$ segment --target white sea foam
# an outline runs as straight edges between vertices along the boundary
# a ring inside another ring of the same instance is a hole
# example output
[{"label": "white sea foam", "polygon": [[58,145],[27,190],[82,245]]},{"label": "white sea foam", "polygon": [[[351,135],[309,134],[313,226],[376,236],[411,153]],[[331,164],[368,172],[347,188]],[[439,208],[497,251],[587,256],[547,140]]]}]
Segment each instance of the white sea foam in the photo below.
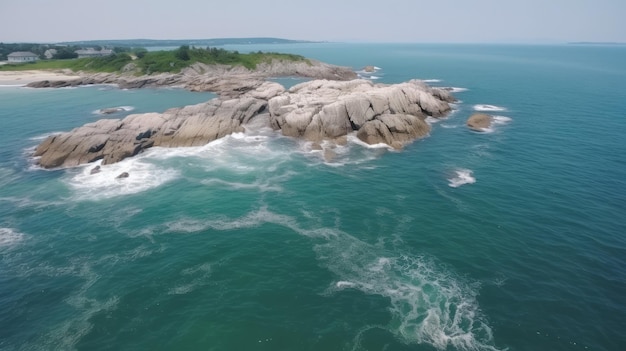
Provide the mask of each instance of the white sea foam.
[{"label": "white sea foam", "polygon": [[347,142],[355,144],[367,149],[383,149],[390,150],[390,151],[394,150],[392,147],[387,144],[383,143],[373,144],[368,144],[362,141],[358,138],[357,138],[355,133],[352,133],[347,136]]},{"label": "white sea foam", "polygon": [[13,247],[24,239],[24,234],[21,233],[11,228],[0,228],[0,249]]},{"label": "white sea foam", "polygon": [[342,289],[355,287],[356,285],[356,284],[351,282],[345,281],[337,281],[335,285],[337,289]]},{"label": "white sea foam", "polygon": [[58,132],[51,132],[39,135],[29,138],[29,140],[36,141],[40,141],[45,139],[51,136],[58,135],[63,133],[65,133],[60,131]]},{"label": "white sea foam", "polygon": [[380,79],[382,77],[372,74],[372,72],[357,72],[357,76],[359,79],[363,79],[376,80]]},{"label": "white sea foam", "polygon": [[430,83],[438,83],[442,81],[443,80],[437,79],[424,79],[423,82]]},{"label": "white sea foam", "polygon": [[491,124],[488,128],[482,128],[481,130],[482,132],[487,134],[492,133],[496,131],[496,127],[500,125],[504,125],[509,123],[513,120],[511,118],[504,116],[493,116],[493,120]]},{"label": "white sea foam", "polygon": [[347,135],[347,143],[343,145],[337,145],[331,142],[324,141],[320,143],[321,149],[312,147],[314,143],[300,140],[298,142],[300,146],[298,150],[305,156],[315,162],[320,162],[331,167],[341,167],[349,165],[350,167],[370,168],[374,166],[366,164],[377,158],[388,151],[395,151],[392,147],[383,143],[370,145],[362,141],[356,137],[356,133],[351,133]]},{"label": "white sea foam", "polygon": [[506,111],[506,108],[498,106],[492,105],[482,104],[478,104],[473,106],[474,111],[485,112],[495,112]]},{"label": "white sea foam", "polygon": [[209,179],[203,180],[200,182],[205,185],[212,186],[228,187],[234,190],[250,189],[257,190],[261,192],[280,192],[284,190],[281,186],[272,184],[273,182],[270,180],[263,181],[257,180],[251,183],[234,182],[216,178],[213,179]]},{"label": "white sea foam", "polygon": [[55,323],[47,333],[41,333],[34,339],[24,344],[21,349],[32,350],[45,348],[61,350],[75,350],[78,342],[93,329],[93,317],[97,314],[115,309],[119,301],[119,297],[115,296],[97,299],[90,296],[91,287],[99,281],[100,275],[94,271],[90,264],[80,258],[75,258],[67,266],[48,266],[40,264],[26,272],[26,274],[42,274],[53,277],[64,276],[70,276],[74,279],[79,279],[83,282],[78,286],[64,299],[62,303],[50,305],[48,313],[58,315],[63,315],[68,319]]},{"label": "white sea foam", "polygon": [[[80,200],[97,200],[138,193],[154,188],[158,187],[178,177],[180,172],[172,169],[164,169],[146,161],[141,157],[136,158],[130,158],[114,164],[108,165],[100,165],[101,161],[83,166],[66,181],[74,192],[74,196]],[[95,174],[90,174],[92,169],[97,166],[100,166],[100,172]],[[126,172],[130,175],[126,178],[117,178],[122,172]],[[74,169],[69,172],[76,172]]]},{"label": "white sea foam", "polygon": [[16,171],[10,168],[6,168],[0,167],[0,187],[5,186],[13,182],[18,181],[19,181],[21,177],[20,176]]},{"label": "white sea foam", "polygon": [[301,235],[314,238],[328,238],[334,236],[335,232],[326,228],[302,229],[295,218],[270,211],[267,207],[263,206],[258,209],[250,212],[242,217],[234,218],[229,218],[224,216],[208,219],[198,219],[182,218],[165,224],[164,233],[195,233],[210,230],[215,230],[224,231],[258,227],[266,223],[270,223],[279,225],[288,228]]},{"label": "white sea foam", "polygon": [[468,169],[457,169],[453,178],[448,179],[449,183],[448,186],[456,188],[466,184],[472,184],[476,182],[476,180],[473,176],[473,171]]},{"label": "white sea foam", "polygon": [[181,271],[181,277],[177,283],[174,287],[168,290],[168,295],[182,295],[187,294],[193,291],[197,288],[207,283],[211,275],[212,271],[212,265],[209,263],[204,263],[197,266],[185,269]]},{"label": "white sea foam", "polygon": [[512,121],[512,118],[504,116],[493,116],[493,123],[496,124],[501,124],[499,125],[507,124]]},{"label": "white sea foam", "polygon": [[332,295],[347,289],[355,289],[367,294],[384,296],[390,303],[389,309],[392,319],[389,325],[375,327],[388,330],[403,342],[410,344],[427,344],[439,350],[497,350],[493,345],[492,332],[481,313],[476,299],[478,286],[472,283],[468,283],[431,259],[388,252],[378,247],[363,242],[345,233],[340,233],[325,244],[315,246],[315,250],[320,261],[325,266],[340,279],[328,287],[326,294]]},{"label": "white sea foam", "polygon": [[426,116],[425,122],[431,125],[437,123],[441,121],[441,119],[439,118],[437,118],[429,116],[427,118]]},{"label": "white sea foam", "polygon": [[[481,313],[476,299],[478,286],[472,283],[468,283],[444,267],[425,257],[406,255],[395,250],[389,251],[378,245],[371,245],[335,228],[325,227],[312,223],[311,229],[305,228],[293,217],[272,212],[265,206],[238,218],[184,219],[171,222],[167,225],[170,232],[239,229],[259,226],[265,223],[272,223],[286,227],[297,233],[317,240],[314,250],[321,265],[329,269],[337,279],[330,284],[325,293],[329,295],[338,294],[347,289],[360,291],[365,294],[382,296],[388,301],[391,318],[390,324],[382,327],[407,344],[427,344],[439,350],[455,349],[460,350],[497,350],[493,345],[491,330]],[[210,269],[193,268],[182,272],[182,279],[168,292],[172,294],[187,294],[206,282],[210,274]],[[315,222],[313,214],[304,212],[308,222]]]},{"label": "white sea foam", "polygon": [[460,126],[458,125],[454,125],[446,124],[442,123],[441,126],[442,128],[449,129],[454,129]]},{"label": "white sea foam", "polygon": [[446,90],[452,93],[459,93],[468,91],[468,89],[467,88],[457,87],[445,87]]}]

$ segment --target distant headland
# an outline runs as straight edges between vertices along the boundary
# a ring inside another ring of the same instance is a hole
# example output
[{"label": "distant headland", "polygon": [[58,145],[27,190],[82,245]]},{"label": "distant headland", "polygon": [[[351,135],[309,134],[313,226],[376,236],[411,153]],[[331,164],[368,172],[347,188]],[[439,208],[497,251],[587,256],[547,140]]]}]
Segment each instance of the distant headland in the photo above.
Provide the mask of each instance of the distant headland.
[{"label": "distant headland", "polygon": [[626,42],[569,42],[566,44],[571,45],[590,45],[609,46],[622,46],[626,45]]}]

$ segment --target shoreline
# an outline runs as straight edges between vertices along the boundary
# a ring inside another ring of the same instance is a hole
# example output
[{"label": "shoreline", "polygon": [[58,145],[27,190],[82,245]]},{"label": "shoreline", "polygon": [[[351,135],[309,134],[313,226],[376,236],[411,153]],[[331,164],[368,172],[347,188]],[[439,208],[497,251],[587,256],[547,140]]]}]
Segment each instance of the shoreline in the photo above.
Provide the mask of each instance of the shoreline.
[{"label": "shoreline", "polygon": [[68,74],[55,71],[39,70],[27,70],[23,71],[0,71],[0,86],[25,86],[31,83],[43,81],[59,81],[79,79],[82,76]]}]

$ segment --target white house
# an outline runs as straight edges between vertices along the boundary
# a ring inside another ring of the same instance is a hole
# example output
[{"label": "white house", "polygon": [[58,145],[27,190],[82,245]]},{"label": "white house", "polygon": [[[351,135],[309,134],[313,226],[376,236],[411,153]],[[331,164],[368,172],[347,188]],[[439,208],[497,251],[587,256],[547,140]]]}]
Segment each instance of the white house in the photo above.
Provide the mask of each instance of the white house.
[{"label": "white house", "polygon": [[52,59],[57,53],[57,50],[55,49],[49,49],[44,52],[44,56],[48,59]]},{"label": "white house", "polygon": [[112,54],[113,52],[114,51],[108,49],[104,49],[97,51],[92,48],[88,48],[90,49],[82,50],[76,50],[75,53],[78,54],[78,58],[99,57],[107,56]]},{"label": "white house", "polygon": [[11,63],[15,63],[32,62],[36,61],[38,59],[38,55],[35,54],[31,52],[13,52],[8,55],[8,62]]}]

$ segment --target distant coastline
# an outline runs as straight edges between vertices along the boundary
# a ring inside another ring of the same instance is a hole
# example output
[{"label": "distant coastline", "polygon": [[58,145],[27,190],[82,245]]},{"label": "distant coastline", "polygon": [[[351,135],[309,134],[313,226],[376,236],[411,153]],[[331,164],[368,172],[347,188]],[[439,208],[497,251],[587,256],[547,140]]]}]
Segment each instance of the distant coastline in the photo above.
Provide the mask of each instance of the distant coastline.
[{"label": "distant coastline", "polygon": [[571,45],[591,45],[610,46],[625,46],[626,44],[626,42],[569,42],[566,44]]},{"label": "distant coastline", "polygon": [[94,40],[76,41],[60,42],[57,44],[65,45],[88,46],[101,46],[124,47],[178,47],[184,45],[201,47],[212,46],[237,45],[276,44],[288,44],[311,43],[319,43],[323,41],[296,40],[271,37],[249,37],[247,38],[221,38],[199,39],[126,39],[102,40]]}]

